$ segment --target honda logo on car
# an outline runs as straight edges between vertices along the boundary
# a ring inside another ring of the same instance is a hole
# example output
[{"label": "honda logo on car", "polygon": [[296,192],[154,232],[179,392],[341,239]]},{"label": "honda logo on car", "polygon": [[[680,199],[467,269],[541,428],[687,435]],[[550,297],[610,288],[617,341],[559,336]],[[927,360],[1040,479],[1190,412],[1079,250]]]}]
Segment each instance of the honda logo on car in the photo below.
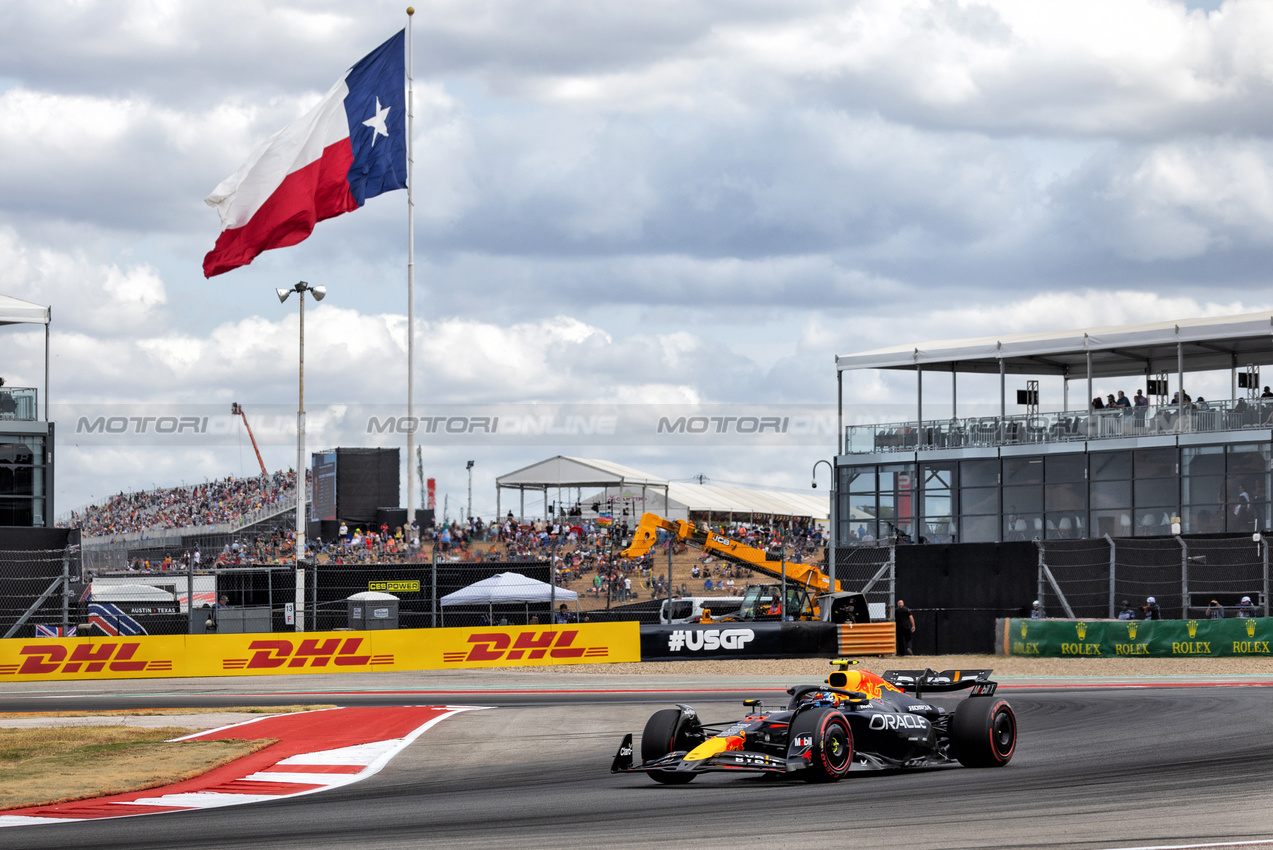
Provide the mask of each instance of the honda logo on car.
[{"label": "honda logo on car", "polygon": [[683,649],[690,651],[713,651],[721,649],[736,650],[744,648],[746,644],[755,638],[755,632],[748,628],[727,628],[725,629],[675,630],[669,635],[668,650],[674,653]]}]

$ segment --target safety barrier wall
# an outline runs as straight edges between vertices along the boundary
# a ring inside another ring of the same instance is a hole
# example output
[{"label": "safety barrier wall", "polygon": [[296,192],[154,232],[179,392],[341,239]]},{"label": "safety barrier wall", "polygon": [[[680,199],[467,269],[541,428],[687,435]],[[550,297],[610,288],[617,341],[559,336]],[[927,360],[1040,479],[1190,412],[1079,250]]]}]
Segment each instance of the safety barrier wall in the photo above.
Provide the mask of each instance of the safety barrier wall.
[{"label": "safety barrier wall", "polygon": [[1230,619],[1152,620],[1061,620],[1005,619],[998,622],[999,638],[997,649],[1000,654],[1045,657],[1187,657],[1264,656],[1273,655],[1273,618],[1234,618]]},{"label": "safety barrier wall", "polygon": [[636,622],[544,626],[463,628],[275,634],[146,636],[127,638],[65,638],[0,641],[0,681],[36,681],[368,672],[518,666],[540,666],[641,660],[639,631]]},{"label": "safety barrier wall", "polygon": [[842,625],[819,622],[723,622],[725,623],[640,626],[641,654],[643,661],[701,660],[718,658],[745,659],[796,657],[834,657],[838,655],[893,655],[895,650],[895,627],[893,623]]}]

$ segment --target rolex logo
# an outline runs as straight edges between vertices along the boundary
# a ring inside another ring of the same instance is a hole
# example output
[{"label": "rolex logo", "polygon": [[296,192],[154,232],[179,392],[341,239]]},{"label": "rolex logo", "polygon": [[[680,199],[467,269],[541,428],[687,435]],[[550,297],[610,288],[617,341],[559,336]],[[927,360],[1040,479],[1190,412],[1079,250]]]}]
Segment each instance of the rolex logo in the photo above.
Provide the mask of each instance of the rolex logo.
[{"label": "rolex logo", "polygon": [[1084,641],[1087,628],[1087,624],[1083,622],[1078,622],[1075,627],[1078,639]]},{"label": "rolex logo", "polygon": [[1135,640],[1136,638],[1138,628],[1138,624],[1135,621],[1128,623],[1128,632],[1129,640]]},{"label": "rolex logo", "polygon": [[1187,628],[1190,639],[1196,638],[1198,623],[1196,620],[1189,620],[1187,623]]},{"label": "rolex logo", "polygon": [[1246,622],[1246,630],[1249,637],[1253,637],[1255,630],[1256,626],[1256,622],[1254,618],[1249,618]]},{"label": "rolex logo", "polygon": [[1027,621],[1023,620],[1021,623],[1020,632],[1022,638],[1025,638],[1027,635]]}]

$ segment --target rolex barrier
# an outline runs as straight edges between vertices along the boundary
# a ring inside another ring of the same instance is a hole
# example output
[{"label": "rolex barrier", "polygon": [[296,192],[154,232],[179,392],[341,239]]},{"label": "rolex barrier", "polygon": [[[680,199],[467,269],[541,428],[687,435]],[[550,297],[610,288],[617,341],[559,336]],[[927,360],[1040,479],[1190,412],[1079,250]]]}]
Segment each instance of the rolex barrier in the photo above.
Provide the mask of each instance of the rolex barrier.
[{"label": "rolex barrier", "polygon": [[641,660],[639,626],[634,622],[544,626],[424,629],[277,634],[140,636],[127,638],[65,638],[0,641],[0,682],[372,672],[519,666],[544,666]]},{"label": "rolex barrier", "polygon": [[1163,620],[1150,621],[1130,620],[1062,620],[1004,619],[997,621],[996,654],[1043,657],[1210,657],[1273,656],[1273,618],[1233,618],[1229,619]]}]

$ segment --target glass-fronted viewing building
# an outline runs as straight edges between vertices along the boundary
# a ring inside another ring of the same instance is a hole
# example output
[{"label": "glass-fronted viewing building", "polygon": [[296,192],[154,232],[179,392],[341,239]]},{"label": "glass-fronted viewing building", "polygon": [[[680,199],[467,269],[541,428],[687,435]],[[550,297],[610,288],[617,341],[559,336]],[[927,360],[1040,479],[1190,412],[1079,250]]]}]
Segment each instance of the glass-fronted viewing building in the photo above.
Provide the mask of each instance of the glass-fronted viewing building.
[{"label": "glass-fronted viewing building", "polygon": [[[841,391],[837,489],[837,534],[842,545],[891,537],[910,542],[976,542],[1254,531],[1270,528],[1273,485],[1273,394],[1262,395],[1258,367],[1273,362],[1273,312],[1228,317],[902,346],[836,358]],[[873,368],[916,372],[915,418],[900,422],[844,421],[843,384],[845,373]],[[999,376],[999,415],[958,416],[958,376],[967,373]],[[1092,382],[1110,378],[1129,379],[1146,394],[1097,408]],[[1227,372],[1228,399],[1203,401],[1190,396],[1188,375]],[[924,378],[950,382],[949,419],[924,417]],[[1063,383],[1061,409],[1044,412],[1039,405],[1039,377]],[[1076,408],[1068,400],[1073,382],[1086,383],[1086,402]],[[1008,376],[1014,379],[1014,406],[1008,413]]]},{"label": "glass-fronted viewing building", "polygon": [[[0,385],[0,526],[49,527],[53,526],[53,426],[47,414],[49,308],[0,294],[0,326],[19,324],[43,324],[45,328],[45,399],[40,399],[37,388]],[[44,404],[43,417],[40,408],[41,400]]]}]

